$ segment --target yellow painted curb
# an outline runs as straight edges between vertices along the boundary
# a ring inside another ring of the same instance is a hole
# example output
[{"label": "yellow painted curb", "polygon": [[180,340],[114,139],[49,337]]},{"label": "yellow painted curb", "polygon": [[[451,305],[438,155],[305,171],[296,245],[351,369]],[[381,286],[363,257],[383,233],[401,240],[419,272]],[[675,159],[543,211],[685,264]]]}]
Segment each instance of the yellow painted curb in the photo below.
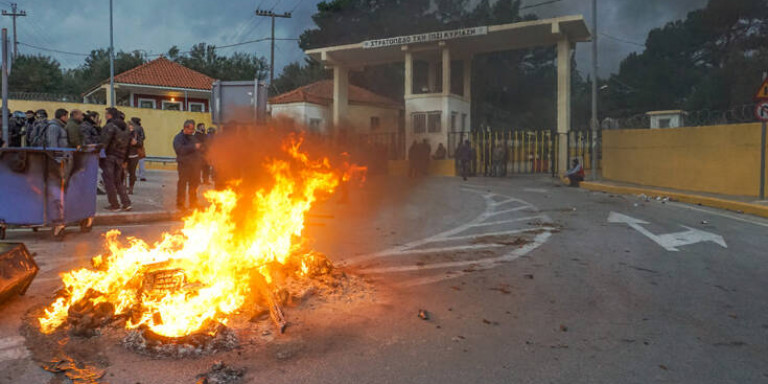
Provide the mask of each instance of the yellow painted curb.
[{"label": "yellow painted curb", "polygon": [[691,194],[668,191],[655,190],[649,188],[631,187],[611,185],[595,182],[583,182],[580,184],[583,189],[620,194],[644,194],[650,197],[663,196],[681,202],[740,212],[768,218],[768,207],[760,205],[728,200]]}]

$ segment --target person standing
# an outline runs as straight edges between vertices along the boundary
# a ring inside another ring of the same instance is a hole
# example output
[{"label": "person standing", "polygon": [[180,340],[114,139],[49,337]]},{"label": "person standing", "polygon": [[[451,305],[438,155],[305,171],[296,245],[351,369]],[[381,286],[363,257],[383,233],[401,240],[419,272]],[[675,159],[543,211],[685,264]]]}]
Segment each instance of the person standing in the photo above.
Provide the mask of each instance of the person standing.
[{"label": "person standing", "polygon": [[8,131],[9,131],[8,138],[8,147],[17,147],[17,148],[22,146],[23,126],[24,121],[16,115],[20,113],[23,118],[24,114],[19,111],[17,111],[9,117],[9,121],[8,122],[9,126]]},{"label": "person standing", "polygon": [[418,160],[419,146],[418,141],[414,140],[408,150],[408,159],[409,163],[408,178],[415,178],[418,174]]},{"label": "person standing", "polygon": [[173,147],[177,157],[177,169],[178,173],[177,192],[177,208],[182,211],[187,210],[186,203],[188,199],[190,209],[195,209],[197,206],[197,188],[199,184],[201,175],[201,156],[200,152],[202,145],[197,139],[195,133],[195,124],[194,120],[187,120],[184,124],[182,131],[176,135],[173,141]]},{"label": "person standing", "polygon": [[40,133],[44,130],[48,123],[48,118],[46,109],[40,109],[35,112],[33,123],[32,121],[31,129],[27,131],[28,138],[27,139],[28,146],[33,147],[42,147],[44,139]]},{"label": "person standing", "polygon": [[144,135],[139,124],[141,120],[135,117],[131,119],[129,126],[129,130],[131,137],[128,153],[128,173],[129,185],[128,194],[132,196],[137,177],[136,170],[143,151],[143,147]]},{"label": "person standing", "polygon": [[203,144],[203,162],[204,160],[203,169],[203,184],[211,184],[214,179],[214,171],[211,162],[208,158],[208,154],[210,149],[214,142],[216,129],[213,127],[208,127],[205,141]]},{"label": "person standing", "polygon": [[65,129],[67,133],[68,147],[73,148],[77,148],[83,145],[84,138],[80,126],[83,121],[84,116],[82,111],[78,109],[74,109],[70,112],[69,119],[66,124]]},{"label": "person standing", "polygon": [[64,127],[65,127],[68,120],[68,111],[64,109],[57,109],[55,112],[55,118],[49,121],[44,125],[38,126],[36,133],[35,146],[41,146],[45,148],[66,148],[68,145],[67,133]]},{"label": "person standing", "polygon": [[196,128],[194,136],[198,143],[200,143],[199,155],[201,163],[199,167],[200,169],[200,184],[206,184],[206,167],[207,163],[205,158],[206,146],[206,141],[207,137],[205,128],[205,124],[199,123]]},{"label": "person standing", "polygon": [[465,140],[463,144],[460,144],[455,153],[455,157],[459,164],[459,169],[460,175],[465,182],[469,174],[469,170],[471,161],[472,151],[470,145],[469,140]]},{"label": "person standing", "polygon": [[31,110],[27,110],[25,114],[26,118],[25,122],[23,123],[23,127],[22,146],[24,147],[31,146],[31,136],[33,128],[35,121],[35,112]]},{"label": "person standing", "polygon": [[103,176],[107,197],[110,205],[105,208],[111,211],[117,211],[121,209],[117,196],[122,204],[122,211],[130,211],[132,208],[130,199],[127,194],[123,180],[124,176],[123,167],[126,161],[131,139],[131,135],[125,122],[120,116],[122,115],[120,111],[115,108],[107,108],[105,115],[107,122],[102,130],[101,137],[101,143],[104,148],[105,157],[103,160]]},{"label": "person standing", "polygon": [[81,145],[91,145],[100,143],[100,134],[98,126],[98,112],[89,111],[83,115],[83,120],[80,126],[80,134],[82,138],[82,142]]}]

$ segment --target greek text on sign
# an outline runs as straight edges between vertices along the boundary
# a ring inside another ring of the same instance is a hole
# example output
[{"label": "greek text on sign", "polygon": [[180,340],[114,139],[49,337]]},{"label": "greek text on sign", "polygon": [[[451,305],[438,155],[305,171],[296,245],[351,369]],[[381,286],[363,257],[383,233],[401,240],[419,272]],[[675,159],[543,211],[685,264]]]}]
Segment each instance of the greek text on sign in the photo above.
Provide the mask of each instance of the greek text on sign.
[{"label": "greek text on sign", "polygon": [[395,46],[419,43],[431,42],[445,40],[456,39],[475,36],[486,35],[488,31],[488,26],[478,27],[447,31],[432,32],[421,34],[388,38],[375,40],[371,40],[363,42],[363,48],[368,49]]}]

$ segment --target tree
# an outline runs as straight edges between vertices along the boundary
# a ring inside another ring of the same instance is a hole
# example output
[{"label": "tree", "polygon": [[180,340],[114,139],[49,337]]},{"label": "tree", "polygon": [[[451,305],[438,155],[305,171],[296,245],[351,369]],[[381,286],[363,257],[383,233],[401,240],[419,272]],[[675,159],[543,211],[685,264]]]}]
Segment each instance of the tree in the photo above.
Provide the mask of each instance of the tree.
[{"label": "tree", "polygon": [[218,54],[215,46],[204,43],[198,43],[192,47],[190,51],[184,53],[180,52],[178,47],[174,46],[168,51],[168,58],[181,64],[189,68],[205,74],[213,78],[227,81],[242,80],[252,80],[255,78],[262,80],[266,77],[268,66],[265,58],[252,54],[237,52],[230,56],[222,56]]},{"label": "tree", "polygon": [[63,86],[63,77],[60,65],[56,60],[49,56],[35,55],[20,55],[14,60],[11,72],[8,81],[9,89],[15,92],[40,92],[53,93],[66,92]]},{"label": "tree", "polygon": [[292,63],[284,67],[280,76],[276,77],[270,89],[271,94],[275,95],[290,91],[311,83],[331,78],[331,73],[327,70],[318,62],[310,58],[306,58],[303,64],[299,62]]},{"label": "tree", "polygon": [[607,114],[617,118],[659,109],[723,110],[750,103],[755,85],[759,80],[768,56],[768,0],[710,0],[706,7],[688,14],[686,19],[675,21],[649,32],[645,52],[632,54],[622,61],[619,73],[608,80],[608,95],[604,109]]}]

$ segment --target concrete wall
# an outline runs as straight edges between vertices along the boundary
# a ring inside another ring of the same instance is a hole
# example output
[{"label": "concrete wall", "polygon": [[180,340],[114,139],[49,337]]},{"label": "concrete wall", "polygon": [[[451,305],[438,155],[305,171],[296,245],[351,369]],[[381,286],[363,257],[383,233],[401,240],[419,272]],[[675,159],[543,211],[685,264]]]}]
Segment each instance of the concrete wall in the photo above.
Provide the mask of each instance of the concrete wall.
[{"label": "concrete wall", "polygon": [[757,196],[759,192],[760,154],[760,123],[659,130],[612,130],[603,132],[603,177],[612,180],[666,188],[731,195]]},{"label": "concrete wall", "polygon": [[317,119],[321,120],[318,133],[329,134],[329,127],[331,118],[330,113],[330,107],[303,102],[299,103],[279,104],[271,105],[272,117],[279,118],[287,118],[293,120],[298,124],[309,127],[311,119]]},{"label": "concrete wall", "polygon": [[[147,156],[175,157],[172,145],[173,138],[182,128],[183,122],[188,119],[192,119],[199,123],[205,123],[207,127],[211,125],[211,113],[203,113],[168,111],[117,106],[125,114],[127,119],[134,117],[140,117],[147,137],[145,144]],[[99,112],[103,122],[105,105],[38,101],[16,100],[9,100],[9,110],[14,111],[22,111],[44,109],[48,112],[49,118],[53,118],[56,109],[63,108],[68,110],[79,109],[84,111],[91,110]]]}]

